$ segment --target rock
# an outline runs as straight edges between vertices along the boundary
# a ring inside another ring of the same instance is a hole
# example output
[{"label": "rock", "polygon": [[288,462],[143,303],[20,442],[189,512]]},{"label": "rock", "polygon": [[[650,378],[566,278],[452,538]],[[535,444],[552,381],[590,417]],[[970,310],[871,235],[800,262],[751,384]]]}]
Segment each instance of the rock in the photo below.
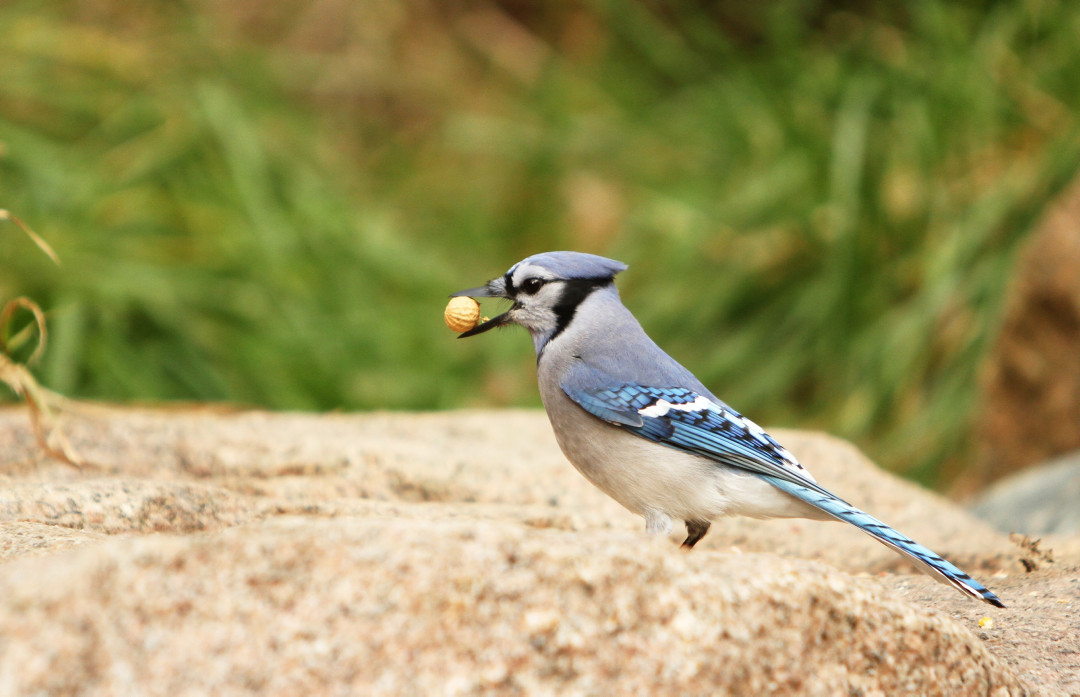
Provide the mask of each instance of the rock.
[{"label": "rock", "polygon": [[151,482],[135,480],[95,479],[80,482],[9,484],[0,490],[0,521],[32,521],[69,528],[98,531],[109,534],[129,532],[189,532],[213,529],[246,521],[254,517],[257,505],[225,489],[200,483],[170,482]]},{"label": "rock", "polygon": [[972,513],[987,521],[1003,532],[1016,532],[1029,535],[1080,535],[1080,450],[1048,463],[1019,472],[997,482],[971,502],[969,507]]},{"label": "rock", "polygon": [[0,563],[21,557],[41,555],[73,548],[85,544],[103,540],[106,536],[100,533],[70,529],[60,526],[40,523],[17,521],[2,521],[0,525]]},{"label": "rock", "polygon": [[980,381],[982,411],[976,423],[977,465],[957,486],[957,490],[973,491],[981,485],[1018,470],[1080,448],[1080,361],[1077,356],[1080,345],[1080,236],[1080,182],[1079,178],[1048,212],[1020,255],[1006,298],[1006,307],[1000,333],[985,363]]},{"label": "rock", "polygon": [[472,411],[436,414],[311,415],[211,410],[77,410],[66,413],[62,428],[89,465],[81,470],[49,460],[38,452],[22,409],[0,409],[0,553],[0,694],[80,692],[84,694],[278,692],[408,694],[468,692],[575,693],[836,693],[1021,694],[1021,679],[1037,689],[1080,692],[1080,616],[1075,612],[1080,546],[1054,543],[1056,563],[1024,567],[1031,554],[949,502],[879,470],[851,445],[821,434],[774,432],[829,488],[956,561],[1001,595],[1012,610],[996,611],[934,581],[849,525],[806,521],[721,520],[692,553],[644,534],[643,523],[590,485],[561,456],[542,411]]},{"label": "rock", "polygon": [[[250,412],[223,414],[217,409],[175,412],[114,412],[114,418],[68,419],[66,431],[83,456],[118,485],[144,490],[147,481],[174,488],[195,484],[223,489],[216,510],[193,492],[183,511],[203,510],[185,523],[191,529],[220,527],[231,516],[239,523],[268,511],[334,514],[370,508],[375,501],[488,504],[487,514],[549,521],[545,525],[643,530],[643,519],[632,515],[585,480],[561,455],[544,414],[531,411],[466,411],[449,414],[373,414],[360,417]],[[1011,545],[1003,536],[944,499],[877,468],[851,444],[825,435],[777,430],[773,432],[827,488],[958,563],[993,573],[1009,567]],[[816,521],[722,519],[699,545],[708,548],[772,552],[822,560],[850,571],[876,571],[913,568],[893,552],[850,526]],[[87,480],[69,467],[54,465],[28,470],[17,482],[46,482],[60,502],[71,498],[69,487],[88,488],[74,499],[100,497],[101,478]],[[0,446],[26,419],[17,411],[0,411]],[[32,437],[8,438],[11,454],[29,462],[36,452]],[[926,509],[938,511],[934,519],[925,516]]]},{"label": "rock", "polygon": [[0,670],[9,693],[152,694],[294,693],[411,694],[849,694],[1024,694],[1025,688],[977,637],[951,619],[901,601],[872,580],[854,578],[821,564],[762,555],[686,554],[665,542],[627,531],[598,531],[588,535],[461,521],[283,517],[232,529],[218,535],[117,540],[49,558],[30,559],[0,568],[0,623],[6,640],[0,646]]}]

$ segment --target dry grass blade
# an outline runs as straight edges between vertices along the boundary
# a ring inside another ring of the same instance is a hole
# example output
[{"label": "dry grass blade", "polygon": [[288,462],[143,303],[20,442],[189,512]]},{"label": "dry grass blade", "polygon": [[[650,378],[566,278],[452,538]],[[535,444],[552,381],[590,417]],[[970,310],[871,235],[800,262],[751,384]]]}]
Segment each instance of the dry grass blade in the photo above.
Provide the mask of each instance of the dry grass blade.
[{"label": "dry grass blade", "polygon": [[[26,297],[18,297],[6,303],[0,313],[0,380],[8,385],[17,396],[25,400],[29,409],[33,429],[39,445],[49,456],[76,467],[83,467],[86,463],[75,452],[59,426],[56,411],[67,401],[63,397],[40,386],[27,367],[35,363],[43,353],[47,342],[46,316],[38,304]],[[21,228],[47,256],[59,265],[59,258],[49,245],[17,217],[6,210],[0,208],[0,220],[9,220]],[[24,365],[14,361],[10,355],[10,350],[27,342],[36,328],[38,342]],[[16,314],[21,309],[33,315],[34,321],[8,339],[8,328]]]},{"label": "dry grass blade", "polygon": [[12,222],[17,226],[55,263],[59,266],[61,261],[58,256],[49,244],[20,219],[9,211],[4,209],[0,209],[0,221],[6,220]]},{"label": "dry grass blade", "polygon": [[[36,327],[39,337],[38,344],[26,362],[27,365],[33,365],[40,357],[44,351],[47,339],[47,332],[44,314],[39,305],[26,297],[19,297],[6,304],[0,312],[0,354],[8,355],[13,347],[21,344],[24,340],[23,336],[27,334]],[[6,330],[14,315],[21,308],[33,314],[35,321],[24,330],[16,333],[12,340],[8,339]]]},{"label": "dry grass blade", "polygon": [[[66,401],[63,397],[40,386],[26,367],[14,362],[4,353],[0,353],[0,380],[6,383],[17,395],[25,400],[28,406],[32,426],[39,446],[49,456],[66,463],[80,468],[88,464],[74,450],[59,426],[55,410]],[[57,444],[55,447],[51,444],[54,439]]]}]

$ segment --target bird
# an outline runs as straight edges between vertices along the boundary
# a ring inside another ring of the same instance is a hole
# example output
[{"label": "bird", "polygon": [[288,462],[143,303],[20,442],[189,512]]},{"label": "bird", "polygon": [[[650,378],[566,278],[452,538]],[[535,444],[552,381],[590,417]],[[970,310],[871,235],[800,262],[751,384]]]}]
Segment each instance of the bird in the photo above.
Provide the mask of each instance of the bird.
[{"label": "bird", "polygon": [[644,518],[648,532],[667,536],[681,520],[688,534],[681,546],[690,550],[706,535],[714,519],[735,514],[758,518],[802,518],[846,521],[912,561],[930,575],[969,596],[998,607],[1006,607],[996,595],[951,562],[825,489],[790,452],[758,426],[715,396],[692,373],[661,349],[648,335],[620,298],[614,278],[629,267],[618,261],[583,252],[553,251],[529,256],[486,284],[454,293],[450,297],[498,298],[512,302],[508,310],[461,333],[458,338],[472,337],[502,326],[518,325],[528,330],[536,350],[538,389],[559,446],[567,459],[586,479],[630,511]]}]

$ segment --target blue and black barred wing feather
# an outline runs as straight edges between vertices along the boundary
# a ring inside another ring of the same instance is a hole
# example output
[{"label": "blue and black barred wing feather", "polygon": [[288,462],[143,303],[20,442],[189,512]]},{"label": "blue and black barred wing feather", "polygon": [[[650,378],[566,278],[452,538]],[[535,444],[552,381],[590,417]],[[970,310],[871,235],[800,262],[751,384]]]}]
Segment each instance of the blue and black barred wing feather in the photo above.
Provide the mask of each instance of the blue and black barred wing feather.
[{"label": "blue and black barred wing feather", "polygon": [[563,385],[564,392],[591,414],[655,442],[764,475],[786,480],[828,494],[795,458],[756,424],[730,408],[686,388],[661,388],[625,383],[613,387],[585,388]]},{"label": "blue and black barred wing feather", "polygon": [[659,388],[627,383],[610,383],[603,387],[563,384],[566,394],[591,414],[657,443],[702,456],[723,464],[751,471],[786,493],[819,509],[839,520],[851,523],[887,546],[915,561],[931,575],[966,594],[999,607],[1005,607],[994,594],[953,564],[821,487],[793,456],[759,427],[730,408],[692,390],[681,388]]}]

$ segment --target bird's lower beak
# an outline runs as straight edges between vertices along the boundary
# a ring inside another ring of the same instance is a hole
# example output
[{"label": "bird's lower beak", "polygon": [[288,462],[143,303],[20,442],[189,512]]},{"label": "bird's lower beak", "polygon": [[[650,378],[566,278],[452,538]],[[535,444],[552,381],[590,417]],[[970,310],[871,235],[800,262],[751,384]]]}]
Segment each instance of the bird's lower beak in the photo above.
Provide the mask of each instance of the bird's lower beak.
[{"label": "bird's lower beak", "polygon": [[491,329],[507,324],[510,320],[509,311],[483,322],[472,329],[460,334],[458,338],[465,338],[477,335],[485,332]]},{"label": "bird's lower beak", "polygon": [[[450,297],[459,297],[463,296],[476,298],[481,297],[489,297],[509,299],[506,294],[499,286],[501,279],[497,279],[483,286],[464,290],[453,293]],[[478,325],[472,329],[460,334],[458,338],[465,338],[477,335],[506,324],[510,322],[509,311],[508,311]]]}]

